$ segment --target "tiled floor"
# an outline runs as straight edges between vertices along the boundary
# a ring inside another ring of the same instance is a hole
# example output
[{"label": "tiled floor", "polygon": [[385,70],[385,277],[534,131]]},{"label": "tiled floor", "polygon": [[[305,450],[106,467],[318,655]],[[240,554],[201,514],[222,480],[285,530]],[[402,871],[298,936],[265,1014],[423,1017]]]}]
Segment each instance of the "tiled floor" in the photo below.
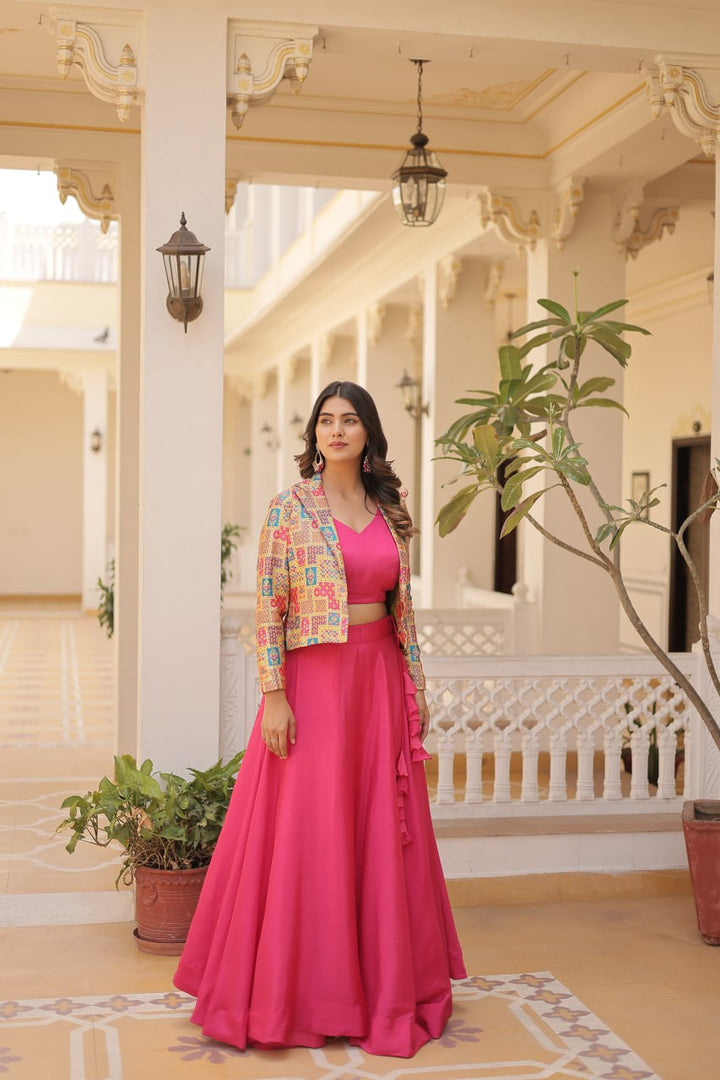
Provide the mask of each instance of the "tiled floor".
[{"label": "tiled floor", "polygon": [[[455,987],[456,1013],[442,1038],[409,1061],[369,1057],[337,1040],[321,1051],[239,1052],[206,1040],[188,1021],[191,1002],[172,990],[173,959],[147,956],[134,948],[130,922],[0,928],[0,1073],[12,1080],[167,1080],[233,1077],[254,1080],[374,1080],[381,1077],[445,1080],[715,1080],[720,1074],[720,951],[703,945],[697,933],[690,895],[664,897],[501,905],[458,909],[456,916],[471,978]],[[109,852],[88,848],[69,857],[53,831],[65,792],[86,790],[111,768],[112,647],[90,619],[72,619],[62,612],[47,619],[0,618],[0,785],[0,892],[26,903],[41,894],[107,893],[116,872]]]}]

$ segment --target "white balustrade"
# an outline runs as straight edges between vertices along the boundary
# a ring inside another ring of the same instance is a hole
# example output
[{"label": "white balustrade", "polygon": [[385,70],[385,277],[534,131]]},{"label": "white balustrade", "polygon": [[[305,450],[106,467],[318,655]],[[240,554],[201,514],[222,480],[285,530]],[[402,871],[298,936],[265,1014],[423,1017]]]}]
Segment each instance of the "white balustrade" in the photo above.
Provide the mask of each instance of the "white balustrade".
[{"label": "white balustrade", "polygon": [[106,235],[102,233],[97,223],[86,221],[79,224],[51,226],[15,224],[6,224],[4,231],[5,254],[0,269],[3,280],[26,281],[75,281],[105,283],[116,283],[118,270],[118,229],[116,223],[112,222]]},{"label": "white balustrade", "polygon": [[[693,775],[692,753],[700,722],[683,693],[652,657],[636,655],[593,657],[551,657],[466,654],[476,639],[471,617],[477,615],[481,628],[484,612],[420,612],[419,626],[425,635],[424,662],[432,726],[426,744],[436,761],[428,769],[434,818],[668,812],[678,808],[683,797],[694,797],[689,780],[680,793],[676,784],[678,736],[682,737],[687,777]],[[227,756],[246,744],[260,699],[254,651],[253,611],[227,612],[222,623],[222,751]],[[676,654],[673,660],[695,682],[703,659],[697,654]],[[648,782],[648,761],[657,746],[659,769],[657,787]],[[443,655],[458,626],[460,655]],[[631,777],[626,777],[622,751],[631,751]]]}]

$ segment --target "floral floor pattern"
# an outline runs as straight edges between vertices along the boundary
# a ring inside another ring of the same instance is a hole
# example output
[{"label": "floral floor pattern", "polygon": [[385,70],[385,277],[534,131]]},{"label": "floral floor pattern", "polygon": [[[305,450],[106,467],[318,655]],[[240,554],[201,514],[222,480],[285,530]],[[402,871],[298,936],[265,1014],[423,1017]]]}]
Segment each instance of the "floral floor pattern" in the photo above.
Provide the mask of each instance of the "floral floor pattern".
[{"label": "floral floor pattern", "polygon": [[454,985],[455,1012],[442,1037],[426,1046],[412,1060],[372,1057],[342,1040],[332,1040],[323,1048],[280,1051],[241,1051],[205,1038],[189,1022],[193,1000],[178,992],[29,1000],[0,1002],[0,1073],[12,1080],[134,1080],[141,1076],[171,1077],[175,1080],[235,1077],[251,1080],[447,1080],[455,1077],[467,1080],[661,1080],[643,1061],[549,972],[471,977]]}]

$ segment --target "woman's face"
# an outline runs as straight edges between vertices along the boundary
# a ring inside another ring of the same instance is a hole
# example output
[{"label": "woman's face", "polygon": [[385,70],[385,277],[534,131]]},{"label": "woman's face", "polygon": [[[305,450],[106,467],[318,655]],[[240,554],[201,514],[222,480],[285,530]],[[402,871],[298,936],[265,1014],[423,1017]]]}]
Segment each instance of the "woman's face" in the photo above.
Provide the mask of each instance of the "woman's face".
[{"label": "woman's face", "polygon": [[322,404],[315,430],[315,434],[317,445],[327,462],[343,462],[359,460],[365,450],[368,434],[351,402],[341,397],[334,396],[326,399]]}]

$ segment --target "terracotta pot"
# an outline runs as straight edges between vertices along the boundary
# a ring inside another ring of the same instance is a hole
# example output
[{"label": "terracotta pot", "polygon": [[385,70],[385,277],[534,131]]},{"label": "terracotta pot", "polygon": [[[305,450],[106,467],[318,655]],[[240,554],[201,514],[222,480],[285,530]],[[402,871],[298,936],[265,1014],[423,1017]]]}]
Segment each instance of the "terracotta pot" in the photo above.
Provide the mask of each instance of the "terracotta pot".
[{"label": "terracotta pot", "polygon": [[708,945],[720,945],[720,800],[687,801],[683,804],[682,821],[695,902],[699,932]]},{"label": "terracotta pot", "polygon": [[136,942],[142,951],[165,955],[179,955],[182,951],[208,867],[188,870],[158,870],[145,867],[138,867],[135,874],[135,910],[137,926],[135,933]]}]

